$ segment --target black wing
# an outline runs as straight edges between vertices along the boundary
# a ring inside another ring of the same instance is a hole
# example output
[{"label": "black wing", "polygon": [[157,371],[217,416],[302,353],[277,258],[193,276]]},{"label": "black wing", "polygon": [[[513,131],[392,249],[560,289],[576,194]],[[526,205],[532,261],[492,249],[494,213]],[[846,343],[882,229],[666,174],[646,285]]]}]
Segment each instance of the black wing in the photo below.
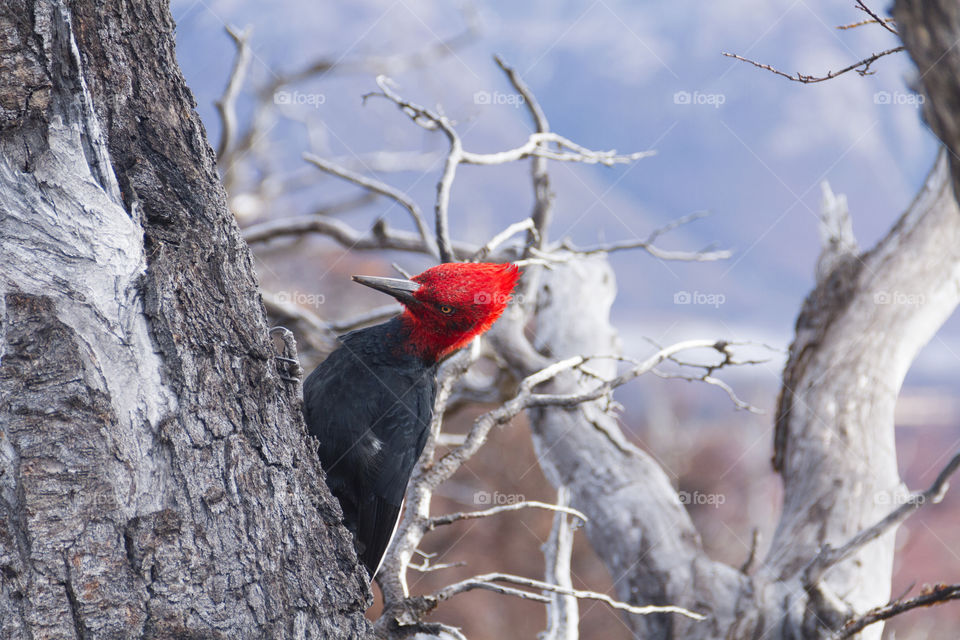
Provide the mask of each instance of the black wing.
[{"label": "black wing", "polygon": [[372,576],[375,572],[392,536],[410,475],[427,438],[435,390],[435,367],[418,366],[405,360],[383,362],[362,345],[354,348],[349,344],[337,350],[308,377],[304,384],[305,416],[310,433],[320,441],[319,454],[331,490],[340,501],[346,526],[354,533],[358,554]]}]

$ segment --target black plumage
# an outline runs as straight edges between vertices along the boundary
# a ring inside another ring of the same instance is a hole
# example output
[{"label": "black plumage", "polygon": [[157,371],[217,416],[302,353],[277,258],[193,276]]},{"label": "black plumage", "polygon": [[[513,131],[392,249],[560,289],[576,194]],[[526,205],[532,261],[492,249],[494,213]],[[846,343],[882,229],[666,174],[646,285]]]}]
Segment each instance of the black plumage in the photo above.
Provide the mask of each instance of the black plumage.
[{"label": "black plumage", "polygon": [[372,576],[376,571],[393,533],[409,478],[426,442],[436,393],[436,365],[403,348],[409,339],[407,325],[398,317],[383,324],[352,332],[340,338],[341,345],[307,377],[304,383],[304,412],[309,433],[320,441],[319,454],[329,487],[341,504],[345,524],[354,535],[358,555]]}]

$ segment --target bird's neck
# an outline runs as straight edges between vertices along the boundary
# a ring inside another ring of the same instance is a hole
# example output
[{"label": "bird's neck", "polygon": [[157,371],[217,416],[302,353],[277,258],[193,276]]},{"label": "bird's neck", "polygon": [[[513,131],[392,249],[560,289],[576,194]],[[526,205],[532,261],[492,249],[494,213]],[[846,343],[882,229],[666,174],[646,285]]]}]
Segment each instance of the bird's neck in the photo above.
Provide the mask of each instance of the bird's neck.
[{"label": "bird's neck", "polygon": [[435,364],[450,352],[462,346],[473,337],[447,331],[424,322],[405,310],[399,317],[399,322],[406,339],[402,341],[407,352],[419,358],[427,365]]}]

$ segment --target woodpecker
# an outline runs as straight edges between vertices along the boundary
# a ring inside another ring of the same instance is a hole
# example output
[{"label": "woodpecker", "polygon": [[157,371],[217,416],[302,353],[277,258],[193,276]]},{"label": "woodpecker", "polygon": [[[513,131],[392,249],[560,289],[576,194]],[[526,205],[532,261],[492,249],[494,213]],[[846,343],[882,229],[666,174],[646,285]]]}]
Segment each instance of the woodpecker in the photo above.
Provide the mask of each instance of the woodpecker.
[{"label": "woodpecker", "polygon": [[488,329],[503,313],[520,274],[513,264],[445,263],[431,268],[409,280],[355,275],[352,280],[394,297],[404,306],[401,314],[381,324],[351,332],[339,338],[339,346],[308,376],[303,385],[305,418],[309,433],[319,441],[319,456],[331,492],[340,501],[346,527],[352,532],[358,556],[373,578],[394,532],[409,478],[426,442],[433,413],[438,362]]}]

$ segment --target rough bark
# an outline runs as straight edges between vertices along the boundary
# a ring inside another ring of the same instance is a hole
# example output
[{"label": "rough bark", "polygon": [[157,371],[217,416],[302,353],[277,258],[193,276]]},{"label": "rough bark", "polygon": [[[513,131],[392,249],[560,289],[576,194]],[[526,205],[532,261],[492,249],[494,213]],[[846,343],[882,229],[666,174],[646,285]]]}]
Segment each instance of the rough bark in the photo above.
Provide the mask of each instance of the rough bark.
[{"label": "rough bark", "polygon": [[64,638],[363,637],[369,632],[363,615],[370,593],[312,450],[307,446],[296,394],[278,378],[251,258],[226,207],[210,148],[175,60],[172,21],[164,0],[89,2],[10,0],[0,11],[0,638]]}]

